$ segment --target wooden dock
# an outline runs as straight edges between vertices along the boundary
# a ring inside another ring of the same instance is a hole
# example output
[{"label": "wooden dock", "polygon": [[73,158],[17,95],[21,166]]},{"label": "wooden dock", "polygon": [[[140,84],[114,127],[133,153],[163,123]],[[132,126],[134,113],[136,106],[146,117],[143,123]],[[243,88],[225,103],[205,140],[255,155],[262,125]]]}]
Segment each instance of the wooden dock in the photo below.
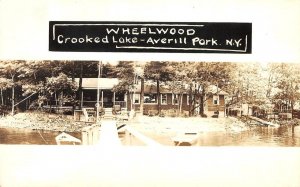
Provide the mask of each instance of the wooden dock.
[{"label": "wooden dock", "polygon": [[149,146],[162,146],[161,144],[141,133],[135,129],[127,125],[122,125],[118,127],[117,126],[117,121],[115,120],[101,120],[100,136],[98,145],[101,146],[110,146],[114,147],[122,145],[121,141],[118,135],[118,131],[120,131],[120,127],[125,133],[125,135],[126,143],[130,138],[130,136],[133,136],[143,143],[144,145]]},{"label": "wooden dock", "polygon": [[118,136],[118,132],[115,120],[103,120],[101,123],[100,134],[99,145],[102,146],[121,146],[121,142]]},{"label": "wooden dock", "polygon": [[[161,144],[150,138],[141,133],[133,128],[129,126],[125,126],[126,130],[125,132],[126,134],[126,139],[128,139],[131,137],[128,137],[132,135],[136,138],[142,142],[147,146],[162,146]],[[129,140],[125,140],[127,141]]]},{"label": "wooden dock", "polygon": [[258,122],[262,125],[273,127],[278,127],[281,125],[270,122],[264,120],[253,116],[248,116],[249,119],[253,120]]}]

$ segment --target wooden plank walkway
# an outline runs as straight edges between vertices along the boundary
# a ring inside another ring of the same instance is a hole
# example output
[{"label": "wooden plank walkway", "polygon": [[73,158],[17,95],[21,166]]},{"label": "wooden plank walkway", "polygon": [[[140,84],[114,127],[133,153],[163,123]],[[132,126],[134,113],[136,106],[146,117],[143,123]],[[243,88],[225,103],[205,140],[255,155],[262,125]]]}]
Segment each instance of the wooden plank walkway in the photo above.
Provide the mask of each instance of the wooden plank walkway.
[{"label": "wooden plank walkway", "polygon": [[[98,145],[101,146],[113,146],[111,147],[121,146],[122,144],[120,140],[118,135],[118,131],[116,123],[116,120],[103,120],[101,121],[100,136]],[[128,126],[124,126],[126,137],[124,138],[128,138],[128,135],[132,135],[141,141],[147,146],[162,146],[161,144],[150,138],[139,132],[133,128]]]},{"label": "wooden plank walkway", "polygon": [[114,120],[103,120],[102,122],[101,120],[100,136],[99,141],[99,145],[102,146],[121,146],[121,142],[118,136],[117,126],[116,125],[116,121]]},{"label": "wooden plank walkway", "polygon": [[[128,135],[132,134],[135,137],[141,141],[147,146],[161,146],[163,145],[150,138],[139,132],[133,128],[127,125],[125,128],[126,128],[126,132],[124,132]],[[127,136],[126,138],[128,138]]]}]

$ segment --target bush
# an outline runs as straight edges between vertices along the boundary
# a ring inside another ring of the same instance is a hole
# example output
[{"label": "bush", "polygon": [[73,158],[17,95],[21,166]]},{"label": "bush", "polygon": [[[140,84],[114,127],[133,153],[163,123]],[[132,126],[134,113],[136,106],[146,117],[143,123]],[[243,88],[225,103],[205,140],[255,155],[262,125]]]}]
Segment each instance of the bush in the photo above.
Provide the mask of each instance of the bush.
[{"label": "bush", "polygon": [[0,114],[1,116],[5,116],[5,115],[9,114],[10,110],[10,107],[9,107],[5,105],[0,105]]},{"label": "bush", "polygon": [[66,110],[63,110],[63,114],[66,115],[73,115],[73,114],[72,110],[68,110],[70,109]]},{"label": "bush", "polygon": [[296,126],[300,125],[300,119],[295,118],[291,120],[290,120],[288,124]]},{"label": "bush", "polygon": [[214,114],[213,116],[212,114],[212,118],[218,118],[218,114]]},{"label": "bush", "polygon": [[150,117],[158,115],[158,111],[156,110],[150,110],[149,109],[148,114]]},{"label": "bush", "polygon": [[165,117],[165,113],[164,112],[160,112],[162,113],[158,116],[161,117]]},{"label": "bush", "polygon": [[207,118],[207,115],[205,114],[201,114],[202,119],[203,118]]},{"label": "bush", "polygon": [[276,122],[280,124],[281,125],[287,126],[285,125],[292,126],[296,126],[300,125],[300,119],[294,118],[290,120],[279,120]]}]

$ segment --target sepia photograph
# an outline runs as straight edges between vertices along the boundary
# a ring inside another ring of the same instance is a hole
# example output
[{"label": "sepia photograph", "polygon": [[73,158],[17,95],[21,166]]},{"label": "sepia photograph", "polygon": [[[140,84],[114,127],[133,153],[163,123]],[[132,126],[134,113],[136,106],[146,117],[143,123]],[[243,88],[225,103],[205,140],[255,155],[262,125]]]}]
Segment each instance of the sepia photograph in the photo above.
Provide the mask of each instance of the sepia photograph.
[{"label": "sepia photograph", "polygon": [[0,0],[0,187],[120,187],[179,187],[183,186],[194,187],[299,187],[300,181],[300,26],[300,0],[232,0],[228,1],[206,0],[156,0],[148,1],[126,0],[69,0],[65,1],[55,0]]},{"label": "sepia photograph", "polygon": [[0,61],[1,79],[1,116],[0,120],[1,144],[26,144],[49,145],[58,144],[91,145],[114,144],[126,146],[144,145],[187,146],[261,146],[300,147],[300,76],[300,64],[272,63],[267,64],[255,63],[206,62],[140,61],[103,61],[39,60],[35,61],[15,60],[15,61]]}]

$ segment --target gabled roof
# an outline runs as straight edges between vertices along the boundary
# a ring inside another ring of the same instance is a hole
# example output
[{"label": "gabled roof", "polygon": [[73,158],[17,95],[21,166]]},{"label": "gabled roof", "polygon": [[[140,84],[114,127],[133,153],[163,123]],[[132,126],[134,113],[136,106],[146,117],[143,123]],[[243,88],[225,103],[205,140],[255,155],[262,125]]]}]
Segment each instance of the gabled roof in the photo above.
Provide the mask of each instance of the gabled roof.
[{"label": "gabled roof", "polygon": [[[154,85],[146,85],[145,83],[144,88],[144,92],[147,93],[158,93],[156,92],[157,90],[157,86],[153,84]],[[176,93],[166,86],[162,86],[161,84],[160,89],[160,93]],[[139,85],[141,84],[137,85],[135,91],[136,93],[140,93],[141,91],[141,85]]]},{"label": "gabled roof", "polygon": [[[111,89],[119,83],[119,79],[117,78],[83,78],[82,83],[82,88],[85,89],[97,89],[98,85],[98,79],[99,81],[99,89]],[[209,93],[221,95],[228,95],[228,93],[222,90],[216,86],[214,85],[209,85],[206,91]],[[144,87],[144,92],[147,93],[156,93],[156,83],[150,84],[149,82],[145,82]],[[160,88],[160,93],[177,93],[177,92],[172,90],[169,85],[161,85]],[[141,85],[137,84],[134,91],[137,93],[141,93]],[[74,79],[79,86],[79,78]],[[184,92],[184,93],[188,93],[188,87]]]},{"label": "gabled roof", "polygon": [[208,85],[207,92],[209,93],[221,95],[228,95],[228,93],[226,92],[214,85],[210,85],[209,87]]},{"label": "gabled roof", "polygon": [[[206,91],[209,93],[221,95],[228,95],[228,93],[222,90],[216,86],[212,85],[208,87]],[[148,85],[145,84],[144,87],[144,92],[147,93],[156,93],[156,84]],[[160,88],[160,93],[178,93],[178,90],[177,92],[173,90],[169,87],[166,85],[161,85]],[[136,93],[140,93],[141,91],[141,86],[139,85],[137,85],[135,91]],[[187,89],[185,89],[184,93],[188,93],[189,91],[188,87]]]}]

